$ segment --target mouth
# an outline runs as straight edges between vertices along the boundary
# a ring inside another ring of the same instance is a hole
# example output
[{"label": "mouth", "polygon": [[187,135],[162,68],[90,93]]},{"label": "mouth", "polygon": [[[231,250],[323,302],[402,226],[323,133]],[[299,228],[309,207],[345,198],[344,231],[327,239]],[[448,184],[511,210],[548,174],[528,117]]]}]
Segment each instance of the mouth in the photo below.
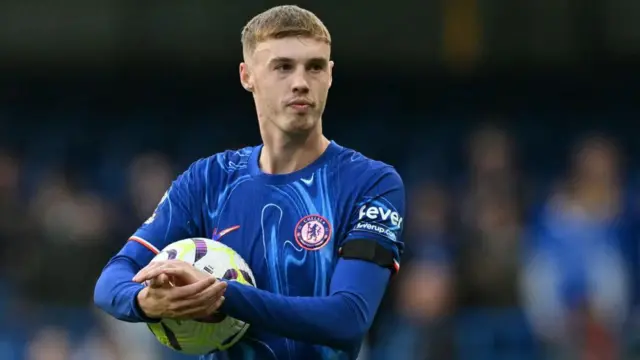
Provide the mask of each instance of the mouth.
[{"label": "mouth", "polygon": [[314,105],[313,103],[307,100],[295,100],[290,102],[286,105],[296,110],[301,111],[307,110],[313,107]]}]

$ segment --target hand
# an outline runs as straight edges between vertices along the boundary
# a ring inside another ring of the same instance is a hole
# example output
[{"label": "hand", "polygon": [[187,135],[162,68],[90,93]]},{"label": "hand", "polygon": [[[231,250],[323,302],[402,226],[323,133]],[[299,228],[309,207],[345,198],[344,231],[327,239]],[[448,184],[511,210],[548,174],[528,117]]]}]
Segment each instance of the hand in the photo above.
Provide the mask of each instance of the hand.
[{"label": "hand", "polygon": [[226,283],[199,271],[189,264],[181,261],[170,261],[163,263],[153,263],[143,269],[134,277],[134,281],[140,282],[149,281],[149,285],[139,292],[137,299],[140,307],[147,317],[154,318],[192,319],[206,318],[211,315],[221,306],[224,299],[223,295],[227,285]]},{"label": "hand", "polygon": [[165,260],[152,262],[142,269],[134,276],[133,281],[143,283],[146,281],[159,283],[169,282],[173,285],[177,285],[179,286],[192,284],[204,279],[211,277],[209,274],[199,270],[187,262],[179,260]]}]

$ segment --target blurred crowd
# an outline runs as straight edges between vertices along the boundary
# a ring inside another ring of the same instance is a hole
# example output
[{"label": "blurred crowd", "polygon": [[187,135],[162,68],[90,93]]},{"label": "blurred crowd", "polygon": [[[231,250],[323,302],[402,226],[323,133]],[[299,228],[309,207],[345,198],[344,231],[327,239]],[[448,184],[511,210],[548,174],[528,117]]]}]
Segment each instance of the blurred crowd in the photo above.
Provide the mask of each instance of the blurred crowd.
[{"label": "blurred crowd", "polygon": [[[628,359],[640,357],[635,310],[637,301],[638,259],[637,229],[639,190],[633,169],[633,152],[626,142],[634,133],[617,124],[615,135],[582,132],[587,126],[569,127],[568,121],[518,122],[468,114],[460,115],[433,99],[441,112],[428,115],[429,123],[421,120],[421,109],[407,107],[387,92],[379,92],[380,99],[367,114],[354,111],[348,97],[338,96],[332,104],[348,122],[327,121],[327,134],[336,141],[396,166],[405,180],[408,193],[405,239],[407,249],[400,274],[394,280],[363,350],[362,360],[501,359]],[[144,325],[121,324],[96,311],[92,305],[93,286],[104,264],[149,215],[174,177],[195,159],[231,147],[240,147],[257,141],[257,131],[246,131],[255,120],[250,105],[237,100],[226,103],[221,93],[214,112],[202,90],[199,106],[140,95],[125,105],[85,105],[82,92],[59,100],[60,104],[35,114],[30,104],[43,104],[28,97],[0,115],[0,326],[0,360],[120,360],[183,359],[158,345]],[[397,119],[391,128],[388,120],[398,106],[406,111],[406,119]],[[449,122],[458,116],[472,121]]]},{"label": "blurred crowd", "polygon": [[0,219],[0,253],[3,257],[1,279],[4,290],[0,301],[0,359],[66,360],[77,359],[159,359],[145,327],[124,326],[102,315],[91,307],[95,280],[108,259],[116,253],[134,229],[152,213],[158,201],[176,174],[165,157],[154,153],[138,155],[128,164],[126,174],[128,186],[125,201],[105,197],[85,189],[77,183],[78,177],[62,168],[48,174],[37,184],[27,202],[21,198],[21,162],[19,157],[4,151],[0,156],[0,205],[3,215]]},{"label": "blurred crowd", "polygon": [[399,358],[406,359],[605,359],[636,358],[633,335],[638,330],[633,322],[637,273],[637,236],[634,226],[637,219],[635,199],[626,179],[624,155],[615,139],[599,135],[585,136],[574,142],[566,170],[546,184],[537,184],[519,167],[514,139],[501,129],[489,127],[472,134],[469,143],[467,174],[460,183],[418,185],[412,194],[406,238],[410,251],[410,258],[398,278],[395,291],[391,294],[392,302],[381,322],[377,339],[381,359]]}]

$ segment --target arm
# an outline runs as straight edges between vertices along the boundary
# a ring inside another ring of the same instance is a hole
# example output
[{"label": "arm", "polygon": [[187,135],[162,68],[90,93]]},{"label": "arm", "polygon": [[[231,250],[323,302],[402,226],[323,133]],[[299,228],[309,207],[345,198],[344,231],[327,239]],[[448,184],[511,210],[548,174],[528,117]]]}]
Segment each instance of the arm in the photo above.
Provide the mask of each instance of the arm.
[{"label": "arm", "polygon": [[199,232],[199,216],[193,216],[199,213],[199,199],[202,199],[199,171],[203,166],[201,161],[195,163],[175,181],[160,202],[155,212],[135,233],[116,256],[110,260],[97,281],[94,293],[94,302],[99,308],[118,319],[129,322],[153,322],[141,310],[137,301],[137,296],[144,286],[131,280],[136,273],[150,262],[160,249],[173,242],[182,239],[196,236]]},{"label": "arm", "polygon": [[94,292],[94,301],[97,306],[112,316],[120,320],[130,322],[154,322],[155,320],[146,317],[140,308],[137,302],[137,296],[144,286],[131,280],[140,268],[133,259],[131,254],[135,249],[136,243],[132,242],[128,242],[119,253],[108,262],[98,280]]},{"label": "arm", "polygon": [[367,261],[342,259],[338,262],[331,284],[330,295],[325,297],[292,297],[282,296],[235,282],[229,282],[225,295],[227,300],[223,304],[220,311],[280,336],[340,348],[347,348],[355,343],[360,342],[370,327],[383,297],[391,274],[390,270]]},{"label": "arm", "polygon": [[225,295],[226,299],[220,310],[234,317],[247,322],[266,331],[297,340],[346,349],[360,342],[370,327],[380,304],[391,275],[397,268],[402,245],[399,241],[401,233],[404,202],[404,188],[398,175],[393,171],[374,179],[373,184],[353,210],[350,221],[351,230],[344,239],[340,239],[340,248],[352,240],[365,240],[390,252],[393,256],[385,267],[371,261],[343,257],[338,262],[331,281],[329,295],[324,297],[294,297],[282,296],[229,281]]}]

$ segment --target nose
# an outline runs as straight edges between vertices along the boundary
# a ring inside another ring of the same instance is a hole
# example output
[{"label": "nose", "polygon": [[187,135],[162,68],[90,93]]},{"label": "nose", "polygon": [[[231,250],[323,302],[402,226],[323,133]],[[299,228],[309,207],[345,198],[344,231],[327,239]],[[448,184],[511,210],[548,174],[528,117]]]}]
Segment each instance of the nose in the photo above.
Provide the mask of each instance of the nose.
[{"label": "nose", "polygon": [[306,77],[306,73],[304,69],[298,69],[293,76],[292,83],[292,92],[300,94],[305,94],[309,92],[309,86],[308,81]]}]

